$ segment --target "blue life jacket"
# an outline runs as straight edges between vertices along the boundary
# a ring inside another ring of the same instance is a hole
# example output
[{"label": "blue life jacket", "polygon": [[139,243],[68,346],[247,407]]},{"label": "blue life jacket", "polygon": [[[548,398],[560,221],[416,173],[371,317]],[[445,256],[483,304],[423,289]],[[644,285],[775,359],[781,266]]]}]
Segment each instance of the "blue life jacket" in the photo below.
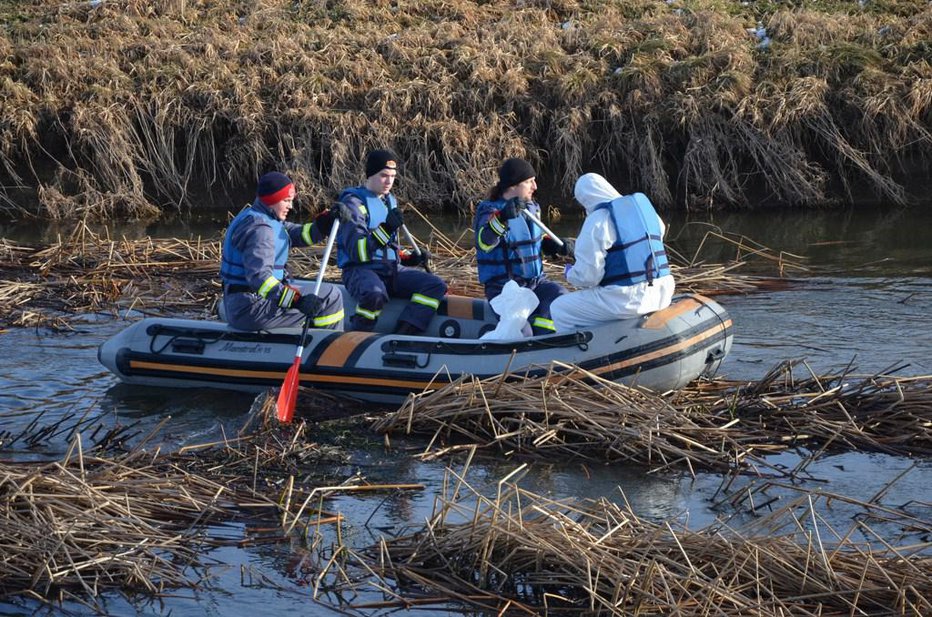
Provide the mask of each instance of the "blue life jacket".
[{"label": "blue life jacket", "polygon": [[[386,220],[388,210],[397,208],[397,200],[390,192],[388,196],[388,208],[382,199],[364,186],[359,186],[346,189],[341,193],[340,198],[341,202],[348,195],[354,195],[362,202],[366,210],[365,214],[368,229],[375,229]],[[370,263],[377,263],[385,261],[393,262],[398,259],[394,246],[395,242],[395,234],[393,234],[390,242],[383,248],[368,247],[370,251]],[[343,248],[338,246],[338,255],[337,260],[338,266],[342,268],[349,264],[360,263],[353,259],[348,250],[339,250]]]},{"label": "blue life jacket", "polygon": [[273,216],[257,210],[254,204],[243,209],[231,222],[227,230],[222,248],[220,273],[222,281],[229,285],[248,285],[245,275],[243,253],[233,244],[232,239],[242,226],[256,225],[263,223],[271,226],[275,236],[275,240],[272,275],[280,281],[284,281],[285,275],[285,269],[291,244],[291,240],[282,222]]},{"label": "blue life jacket", "polygon": [[[480,229],[476,227],[478,279],[481,283],[486,284],[496,279],[509,280],[516,278],[527,280],[534,280],[541,276],[543,272],[541,253],[542,231],[519,212],[516,217],[507,221],[508,228],[497,246],[487,253],[478,248],[478,241]],[[478,208],[489,208],[500,211],[506,204],[508,200],[501,199],[494,201],[483,201]]]},{"label": "blue life jacket", "polygon": [[659,218],[649,199],[642,192],[619,197],[596,208],[610,210],[610,218],[615,228],[617,239],[607,252],[604,276],[599,285],[618,285],[625,286],[645,281],[651,284],[655,278],[670,274],[670,269],[662,238]]}]

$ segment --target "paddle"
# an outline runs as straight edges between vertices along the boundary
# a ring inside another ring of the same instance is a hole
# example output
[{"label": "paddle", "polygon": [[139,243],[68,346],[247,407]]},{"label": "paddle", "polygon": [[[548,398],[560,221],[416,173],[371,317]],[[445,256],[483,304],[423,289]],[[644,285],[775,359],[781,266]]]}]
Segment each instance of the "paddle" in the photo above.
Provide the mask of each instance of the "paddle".
[{"label": "paddle", "polygon": [[530,212],[527,209],[523,209],[522,212],[525,216],[542,229],[558,246],[562,247],[565,243],[555,234],[535,215]]},{"label": "paddle", "polygon": [[[407,225],[402,225],[401,228],[402,231],[411,245],[416,254],[420,256],[422,252],[418,245],[406,226]],[[431,269],[428,261],[424,260],[423,264],[426,272],[430,273]]]},{"label": "paddle", "polygon": [[[296,406],[300,372],[300,367],[304,350],[304,344],[312,317],[308,316],[305,319],[293,362],[286,375],[276,402],[276,409],[277,419],[283,423],[291,423]],[[315,295],[320,291],[327,263],[329,259],[339,226],[339,218],[333,221],[331,232],[327,241],[324,253],[321,259],[321,265],[313,291]]]}]

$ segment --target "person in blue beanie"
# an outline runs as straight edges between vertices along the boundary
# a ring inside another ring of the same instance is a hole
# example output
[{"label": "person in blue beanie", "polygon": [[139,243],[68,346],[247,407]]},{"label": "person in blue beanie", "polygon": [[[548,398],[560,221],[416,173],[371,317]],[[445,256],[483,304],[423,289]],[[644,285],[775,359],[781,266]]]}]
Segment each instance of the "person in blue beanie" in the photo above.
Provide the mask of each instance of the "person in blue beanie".
[{"label": "person in blue beanie", "polygon": [[307,291],[303,293],[289,282],[287,267],[289,252],[292,246],[309,246],[326,238],[329,234],[336,214],[331,207],[323,211],[310,223],[300,224],[285,221],[292,207],[296,192],[293,181],[280,171],[263,174],[258,181],[255,200],[233,219],[227,229],[222,247],[220,274],[223,284],[224,317],[233,328],[250,331],[301,325],[306,317],[312,319],[313,328],[341,329],[344,314],[342,294],[337,287],[323,282],[317,295]]}]

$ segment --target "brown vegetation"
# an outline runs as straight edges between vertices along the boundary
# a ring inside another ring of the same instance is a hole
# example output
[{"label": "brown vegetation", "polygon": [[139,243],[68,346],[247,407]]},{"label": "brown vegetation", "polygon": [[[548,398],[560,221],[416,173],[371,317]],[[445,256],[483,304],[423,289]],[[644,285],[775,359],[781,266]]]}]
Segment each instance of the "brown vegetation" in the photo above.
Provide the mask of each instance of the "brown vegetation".
[{"label": "brown vegetation", "polygon": [[662,395],[609,381],[577,367],[554,362],[543,375],[532,377],[520,374],[496,376],[481,381],[467,374],[436,391],[413,395],[396,411],[374,421],[372,429],[389,434],[425,434],[432,437],[421,457],[434,458],[476,448],[547,461],[576,459],[592,463],[625,462],[643,465],[654,471],[681,467],[691,471],[741,472],[793,477],[803,469],[777,469],[766,463],[765,456],[805,445],[815,451],[814,458],[826,451],[861,450],[908,456],[932,456],[932,378],[844,374],[801,377],[794,372],[795,363],[781,364],[757,382],[745,383],[726,380],[696,381],[689,387]]},{"label": "brown vegetation", "polygon": [[[116,239],[92,232],[86,224],[78,223],[69,236],[47,246],[31,247],[0,239],[0,325],[67,327],[68,316],[98,312],[121,313],[136,311],[144,313],[214,319],[221,292],[219,280],[220,238],[185,240],[172,238]],[[706,263],[698,258],[703,247],[689,260],[671,251],[678,290],[705,294],[742,293],[774,285],[785,274],[800,271],[799,258],[790,254],[774,252],[743,237],[712,232],[708,236],[709,242],[734,248],[734,258],[725,263]],[[434,257],[431,267],[450,284],[450,293],[482,298],[482,289],[475,277],[475,260],[468,237],[452,240],[433,227],[427,243]],[[293,251],[288,264],[293,276],[314,278],[320,267],[320,250]],[[769,276],[740,273],[750,262],[767,270]],[[552,262],[546,266],[554,276],[562,272],[562,267]],[[339,281],[339,270],[331,267],[327,279]]]},{"label": "brown vegetation", "polygon": [[[170,421],[168,417],[142,436],[136,425],[112,425],[108,419],[69,416],[55,420],[38,416],[28,427],[15,434],[0,430],[0,446],[35,448],[58,434],[69,435],[70,447],[62,458],[50,461],[0,461],[0,599],[29,598],[52,604],[75,600],[101,614],[108,612],[98,602],[109,591],[158,595],[180,587],[198,588],[207,582],[206,569],[215,563],[207,549],[218,546],[290,543],[293,528],[302,534],[341,521],[341,516],[320,510],[324,498],[337,493],[390,491],[420,489],[420,485],[373,485],[357,476],[333,479],[320,463],[342,463],[346,454],[308,439],[309,431],[304,421],[286,428],[274,421],[274,397],[260,395],[239,434],[177,450],[162,449],[162,430]],[[245,532],[232,534],[223,524],[232,521],[245,523]]]},{"label": "brown vegetation", "polygon": [[[662,207],[715,207],[761,201],[807,205],[872,196],[889,201],[906,201],[909,170],[928,169],[932,138],[932,7],[922,0],[875,3],[806,3],[805,7],[757,3],[562,0],[558,2],[464,1],[211,2],[121,0],[95,3],[39,0],[31,3],[0,2],[0,209],[55,218],[144,217],[158,210],[186,210],[248,192],[257,174],[273,166],[293,174],[305,194],[305,209],[316,210],[342,187],[361,180],[360,159],[368,148],[390,145],[404,159],[400,196],[426,210],[445,204],[465,211],[494,182],[494,169],[505,155],[527,156],[559,194],[568,194],[577,175],[596,169],[611,175],[623,190],[641,189]],[[750,32],[760,19],[770,39],[766,47]]]},{"label": "brown vegetation", "polygon": [[[815,510],[819,495],[804,494],[755,523],[735,528],[722,522],[697,531],[677,521],[654,522],[637,515],[627,502],[620,505],[609,499],[557,501],[519,487],[511,476],[500,481],[493,495],[481,494],[463,475],[451,477],[431,519],[416,533],[380,543],[351,563],[370,578],[362,584],[341,564],[334,564],[329,573],[337,588],[321,586],[339,600],[352,596],[346,588],[373,586],[385,594],[382,602],[356,603],[349,608],[410,608],[427,605],[463,604],[501,615],[681,615],[760,616],[927,615],[932,608],[932,562],[925,543],[895,545],[875,533],[867,521],[876,515],[929,532],[931,527],[903,510],[878,508],[868,502],[858,504],[863,511],[849,529],[835,529]],[[868,541],[856,540],[863,532]]]}]

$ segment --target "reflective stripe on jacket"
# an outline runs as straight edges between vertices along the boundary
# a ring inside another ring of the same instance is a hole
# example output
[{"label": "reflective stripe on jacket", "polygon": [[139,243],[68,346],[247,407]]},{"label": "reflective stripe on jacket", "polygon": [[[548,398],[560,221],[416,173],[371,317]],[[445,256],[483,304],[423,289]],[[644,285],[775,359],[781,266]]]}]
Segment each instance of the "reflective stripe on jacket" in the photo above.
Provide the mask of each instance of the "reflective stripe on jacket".
[{"label": "reflective stripe on jacket", "polygon": [[662,232],[659,218],[649,199],[643,193],[636,193],[632,195],[622,196],[597,208],[610,210],[610,218],[614,226],[617,238],[614,244],[607,251],[604,276],[599,284],[603,286],[612,285],[625,286],[644,281],[650,283],[656,278],[670,273],[668,260],[662,240]]},{"label": "reflective stripe on jacket", "polygon": [[[478,275],[479,281],[485,284],[497,279],[508,280],[516,278],[531,280],[538,278],[543,272],[541,253],[542,230],[519,213],[516,217],[507,221],[507,230],[496,245],[491,247],[483,247],[480,241],[480,234],[496,211],[500,211],[506,205],[506,200],[501,199],[494,201],[484,201],[479,204],[476,211],[475,227]],[[539,206],[532,201],[527,207],[533,212],[539,212]]]}]

